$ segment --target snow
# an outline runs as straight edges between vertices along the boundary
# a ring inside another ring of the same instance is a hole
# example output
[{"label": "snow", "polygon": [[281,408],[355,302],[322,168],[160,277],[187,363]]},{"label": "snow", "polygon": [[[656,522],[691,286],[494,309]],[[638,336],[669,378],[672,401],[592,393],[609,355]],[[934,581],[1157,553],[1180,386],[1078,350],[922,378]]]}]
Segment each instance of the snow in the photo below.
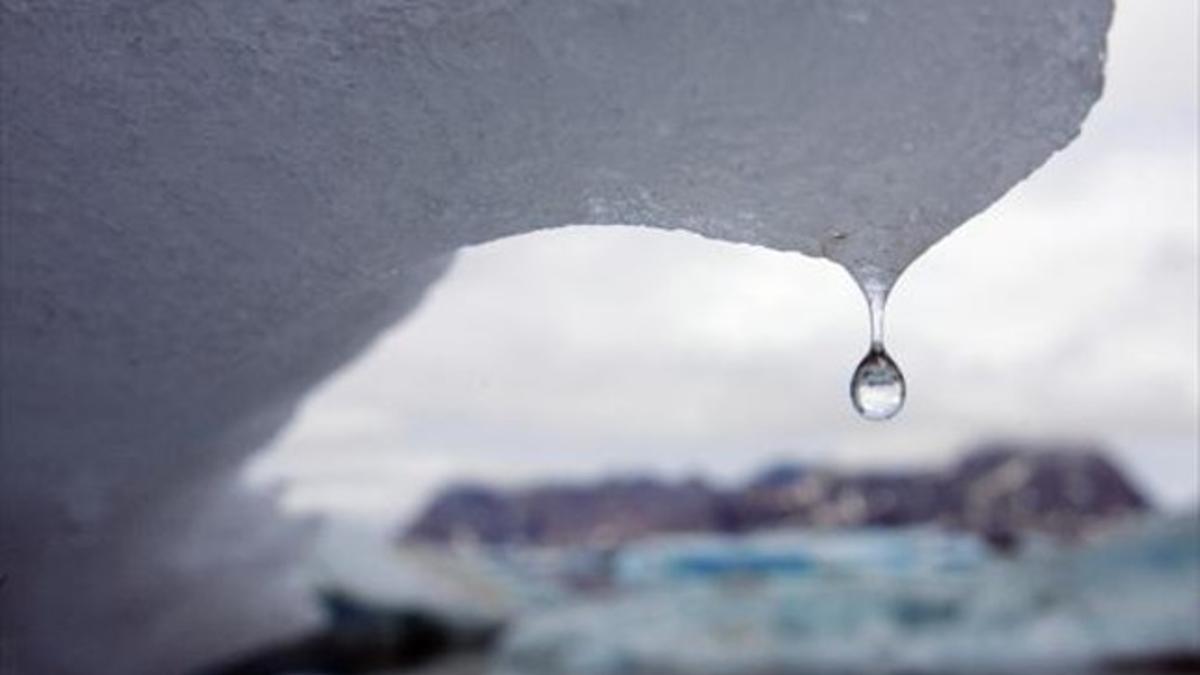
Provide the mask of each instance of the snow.
[{"label": "snow", "polygon": [[773,0],[734,5],[717,0],[499,0],[326,2],[281,0],[147,3],[133,0],[1,0],[0,117],[3,121],[0,394],[0,511],[4,672],[85,673],[100,663],[127,674],[171,672],[305,629],[318,619],[289,573],[304,533],[276,522],[269,496],[243,494],[233,481],[246,456],[274,436],[305,392],[416,306],[458,247],[569,223],[636,223],[829,257],[862,278],[891,279],[927,247],[997,199],[1072,139],[1102,86],[1102,57],[1112,4],[1089,0],[890,3]]}]

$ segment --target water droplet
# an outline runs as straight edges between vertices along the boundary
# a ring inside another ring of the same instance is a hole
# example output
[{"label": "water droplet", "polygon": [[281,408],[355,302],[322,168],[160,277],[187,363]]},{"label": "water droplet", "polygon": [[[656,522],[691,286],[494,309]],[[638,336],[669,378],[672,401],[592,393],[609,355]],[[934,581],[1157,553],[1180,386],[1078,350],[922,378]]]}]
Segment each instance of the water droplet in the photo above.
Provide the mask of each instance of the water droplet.
[{"label": "water droplet", "polygon": [[864,418],[877,421],[889,419],[900,411],[905,401],[906,387],[902,372],[885,350],[883,338],[884,311],[889,288],[885,284],[868,282],[861,284],[869,308],[871,328],[871,344],[867,354],[858,365],[853,375],[850,388],[851,398],[857,412]]},{"label": "water droplet", "polygon": [[886,420],[898,413],[903,406],[905,397],[905,382],[902,374],[898,367],[888,354],[881,348],[877,349],[873,347],[859,364],[854,373],[851,383],[851,397],[855,408],[862,417],[871,420]]}]

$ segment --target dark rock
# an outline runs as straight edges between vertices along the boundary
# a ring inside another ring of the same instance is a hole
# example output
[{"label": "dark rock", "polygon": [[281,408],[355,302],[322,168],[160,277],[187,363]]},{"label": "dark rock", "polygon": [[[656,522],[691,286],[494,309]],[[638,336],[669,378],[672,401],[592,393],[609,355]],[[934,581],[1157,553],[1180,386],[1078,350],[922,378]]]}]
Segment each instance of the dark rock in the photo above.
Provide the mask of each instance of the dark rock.
[{"label": "dark rock", "polygon": [[695,479],[676,484],[645,478],[614,479],[588,485],[551,485],[504,493],[478,486],[459,486],[443,491],[404,534],[410,540],[440,542],[468,540],[491,544],[577,545],[610,546],[652,534],[670,532],[743,532],[772,527],[893,527],[934,524],[969,530],[991,539],[1018,542],[1022,532],[1038,532],[1062,538],[1076,538],[1123,517],[1148,510],[1151,505],[1097,446],[995,442],[982,445],[943,471],[871,471],[854,473],[784,464],[771,467],[739,490],[721,491]]}]

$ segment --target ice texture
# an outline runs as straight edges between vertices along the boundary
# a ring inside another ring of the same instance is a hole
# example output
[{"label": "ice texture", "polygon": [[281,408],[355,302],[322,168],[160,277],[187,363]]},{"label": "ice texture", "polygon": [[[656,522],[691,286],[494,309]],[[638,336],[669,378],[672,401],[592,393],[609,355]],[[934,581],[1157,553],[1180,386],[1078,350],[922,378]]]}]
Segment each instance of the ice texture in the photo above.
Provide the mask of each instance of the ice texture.
[{"label": "ice texture", "polygon": [[[1200,531],[1195,517],[1163,520],[1136,527],[1079,550],[1040,549],[1016,560],[976,559],[972,564],[944,567],[937,554],[911,565],[912,555],[930,546],[960,548],[952,539],[921,532],[860,534],[847,537],[798,535],[752,546],[732,540],[709,540],[706,555],[717,560],[741,559],[748,567],[771,549],[833,556],[808,571],[724,579],[676,574],[638,580],[639,592],[540,613],[515,622],[498,660],[494,675],[682,675],[782,673],[945,673],[1044,674],[1093,672],[1104,664],[1200,651]],[[688,560],[697,554],[695,545],[663,542],[632,556]]]},{"label": "ice texture", "polygon": [[104,669],[131,675],[171,672],[304,628],[317,619],[284,573],[300,537],[274,522],[268,497],[243,495],[232,482],[244,458],[278,431],[303,393],[415,306],[457,247],[567,223],[638,223],[829,257],[862,278],[889,280],[928,246],[994,201],[1072,139],[1101,90],[1104,41],[1113,6],[1106,0],[929,0],[911,3],[817,0],[447,0],[145,2],[140,0],[0,0],[0,283],[0,381],[0,512],[4,673],[74,674]]}]

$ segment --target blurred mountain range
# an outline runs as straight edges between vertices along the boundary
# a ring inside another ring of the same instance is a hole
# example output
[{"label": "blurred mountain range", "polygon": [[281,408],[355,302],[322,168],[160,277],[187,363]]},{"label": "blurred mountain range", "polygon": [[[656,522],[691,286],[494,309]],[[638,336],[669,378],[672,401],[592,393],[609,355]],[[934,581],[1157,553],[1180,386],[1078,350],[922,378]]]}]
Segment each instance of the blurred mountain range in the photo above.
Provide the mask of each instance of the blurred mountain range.
[{"label": "blurred mountain range", "polygon": [[489,544],[612,546],[659,533],[680,532],[738,533],[778,527],[846,528],[933,525],[974,532],[1000,543],[1011,537],[1033,532],[1073,540],[1127,517],[1153,509],[1150,502],[1096,444],[1005,442],[981,444],[944,469],[923,471],[843,471],[803,464],[782,464],[771,467],[743,486],[724,490],[699,479],[671,483],[647,476],[630,476],[583,484],[546,484],[508,491],[480,484],[457,484],[442,491],[401,535],[406,541],[439,543],[470,542]]}]

